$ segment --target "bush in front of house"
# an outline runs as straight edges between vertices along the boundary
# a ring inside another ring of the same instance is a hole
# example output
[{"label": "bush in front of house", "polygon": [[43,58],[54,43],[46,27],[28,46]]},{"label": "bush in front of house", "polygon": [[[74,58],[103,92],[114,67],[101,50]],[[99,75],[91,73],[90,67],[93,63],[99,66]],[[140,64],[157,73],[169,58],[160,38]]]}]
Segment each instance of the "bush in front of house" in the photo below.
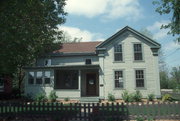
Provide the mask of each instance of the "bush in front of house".
[{"label": "bush in front of house", "polygon": [[108,96],[108,101],[114,102],[115,100],[115,96],[113,94],[109,93]]},{"label": "bush in front of house", "polygon": [[49,95],[49,99],[51,102],[55,102],[57,100],[58,96],[57,96],[55,91],[51,91]]},{"label": "bush in front of house", "polygon": [[153,94],[149,94],[147,98],[148,98],[148,101],[153,101],[155,99],[155,95]]},{"label": "bush in front of house", "polygon": [[130,93],[126,90],[122,93],[122,99],[126,102],[132,102],[133,100],[133,94],[132,93],[128,94]]},{"label": "bush in front of house", "polygon": [[39,102],[43,101],[47,101],[47,98],[45,93],[40,93],[36,95],[35,100]]},{"label": "bush in front of house", "polygon": [[66,102],[70,100],[69,97],[67,97],[63,99],[65,100],[63,101],[67,101]]},{"label": "bush in front of house", "polygon": [[142,96],[141,92],[139,90],[135,92],[133,96],[133,100],[136,102],[141,102]]},{"label": "bush in front of house", "polygon": [[173,101],[173,99],[171,95],[170,94],[166,94],[162,97],[162,101]]}]

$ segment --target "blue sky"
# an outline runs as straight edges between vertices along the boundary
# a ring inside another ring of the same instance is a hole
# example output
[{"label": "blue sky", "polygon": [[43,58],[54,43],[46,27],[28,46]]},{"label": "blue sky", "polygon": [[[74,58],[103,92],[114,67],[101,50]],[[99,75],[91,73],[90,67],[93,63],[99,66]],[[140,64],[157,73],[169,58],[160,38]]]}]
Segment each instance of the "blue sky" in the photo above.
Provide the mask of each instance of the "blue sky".
[{"label": "blue sky", "polygon": [[170,35],[167,35],[168,30],[161,30],[160,28],[162,24],[166,24],[170,21],[171,15],[166,15],[160,16],[155,10],[156,6],[153,5],[151,0],[67,0],[67,4],[64,11],[68,12],[68,16],[65,18],[67,19],[65,24],[59,27],[61,29],[65,31],[73,38],[75,37],[82,38],[82,41],[102,41],[106,39],[119,30],[126,26],[129,26],[138,31],[145,28],[153,34],[153,38],[162,45],[162,49],[164,53],[164,58],[166,62],[168,67],[170,68],[174,66],[180,66],[180,48],[180,44],[178,44],[173,41],[175,38]]}]

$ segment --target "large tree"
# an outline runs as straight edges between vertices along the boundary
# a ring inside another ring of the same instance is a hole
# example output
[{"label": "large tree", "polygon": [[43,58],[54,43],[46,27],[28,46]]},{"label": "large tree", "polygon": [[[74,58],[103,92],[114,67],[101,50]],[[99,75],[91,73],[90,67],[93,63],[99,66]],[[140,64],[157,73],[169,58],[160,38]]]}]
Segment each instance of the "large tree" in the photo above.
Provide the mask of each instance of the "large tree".
[{"label": "large tree", "polygon": [[171,16],[171,20],[170,23],[169,23],[166,25],[162,25],[161,29],[162,28],[168,28],[171,30],[167,33],[174,35],[172,36],[177,35],[177,40],[180,44],[180,35],[179,37],[180,33],[180,0],[156,0],[152,3],[159,6],[156,8],[156,12],[160,13],[160,15],[165,14],[169,14]]},{"label": "large tree", "polygon": [[53,50],[55,40],[61,39],[61,31],[59,31],[57,26],[63,24],[65,21],[66,12],[64,12],[65,0],[0,0],[0,73],[18,73],[19,89],[23,78],[22,67],[31,65],[36,59],[38,57],[44,53]]}]

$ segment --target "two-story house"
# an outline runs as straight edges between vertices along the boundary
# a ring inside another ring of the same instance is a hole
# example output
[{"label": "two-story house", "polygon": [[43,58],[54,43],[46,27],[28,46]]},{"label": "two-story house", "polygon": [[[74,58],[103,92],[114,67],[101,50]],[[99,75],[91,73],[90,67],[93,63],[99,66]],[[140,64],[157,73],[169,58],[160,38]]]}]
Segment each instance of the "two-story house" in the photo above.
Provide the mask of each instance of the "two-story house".
[{"label": "two-story house", "polygon": [[42,92],[48,94],[53,90],[55,91],[59,98],[64,98],[68,97],[71,99],[79,99],[83,97],[96,97],[99,99],[107,99],[109,93],[113,94],[117,98],[121,98],[121,95],[124,90],[128,90],[130,92],[135,92],[136,90],[140,90],[144,97],[151,93],[155,94],[156,97],[160,97],[160,86],[158,64],[158,51],[160,47],[160,44],[145,36],[130,27],[126,26],[103,42],[88,42],[68,43],[64,43],[60,49],[47,56],[42,57],[37,60],[36,66],[30,67],[25,68],[26,72],[25,87],[25,93],[35,95]]}]

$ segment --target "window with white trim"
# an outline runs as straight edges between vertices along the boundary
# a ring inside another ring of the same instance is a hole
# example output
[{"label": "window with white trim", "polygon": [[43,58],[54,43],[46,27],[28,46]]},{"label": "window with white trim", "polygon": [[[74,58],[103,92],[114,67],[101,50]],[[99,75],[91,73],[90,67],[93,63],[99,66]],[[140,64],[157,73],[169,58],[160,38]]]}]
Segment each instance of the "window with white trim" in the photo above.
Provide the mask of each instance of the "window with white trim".
[{"label": "window with white trim", "polygon": [[123,55],[122,48],[122,44],[117,44],[119,45],[115,45],[114,48],[114,61],[123,61]]},{"label": "window with white trim", "polygon": [[44,84],[50,84],[50,71],[45,71],[44,74]]},{"label": "window with white trim", "polygon": [[43,82],[43,75],[42,71],[37,71],[36,76],[36,84],[42,84]]},{"label": "window with white trim", "polygon": [[136,83],[136,87],[138,88],[141,87],[139,88],[144,87],[145,87],[144,78],[144,70],[135,70]]},{"label": "window with white trim", "polygon": [[123,72],[122,70],[118,71],[114,71],[115,87],[116,88],[123,88],[124,86]]},{"label": "window with white trim", "polygon": [[28,75],[28,84],[34,84],[34,79],[35,75],[34,72],[29,72]]},{"label": "window with white trim", "polygon": [[50,66],[51,64],[51,59],[45,59],[44,64],[44,66]]},{"label": "window with white trim", "polygon": [[142,60],[143,60],[142,46],[142,44],[135,44],[133,45],[134,49],[134,59],[135,61]]}]

